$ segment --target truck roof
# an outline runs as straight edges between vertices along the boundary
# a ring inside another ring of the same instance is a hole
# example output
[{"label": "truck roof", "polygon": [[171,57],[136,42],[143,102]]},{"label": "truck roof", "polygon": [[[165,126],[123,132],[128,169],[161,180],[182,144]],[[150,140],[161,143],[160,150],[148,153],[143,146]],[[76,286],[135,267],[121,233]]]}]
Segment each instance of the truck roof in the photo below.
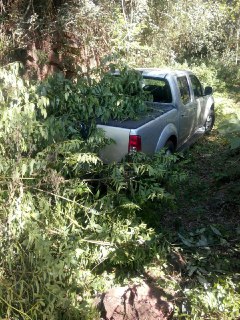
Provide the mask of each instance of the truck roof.
[{"label": "truck roof", "polygon": [[192,74],[192,72],[188,70],[183,70],[163,68],[137,68],[135,69],[142,73],[143,76],[152,77],[159,77],[164,78],[168,75],[174,75],[179,76],[188,74]]}]

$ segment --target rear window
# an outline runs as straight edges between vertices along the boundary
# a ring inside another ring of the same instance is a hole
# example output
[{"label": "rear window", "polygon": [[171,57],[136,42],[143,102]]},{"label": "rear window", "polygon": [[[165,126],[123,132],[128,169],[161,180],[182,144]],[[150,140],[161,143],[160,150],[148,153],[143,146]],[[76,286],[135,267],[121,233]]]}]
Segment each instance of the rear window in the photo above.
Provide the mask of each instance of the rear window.
[{"label": "rear window", "polygon": [[164,103],[171,103],[172,101],[172,96],[170,87],[168,82],[166,79],[146,78],[144,76],[143,81],[143,90],[150,94],[153,100],[153,102]]}]

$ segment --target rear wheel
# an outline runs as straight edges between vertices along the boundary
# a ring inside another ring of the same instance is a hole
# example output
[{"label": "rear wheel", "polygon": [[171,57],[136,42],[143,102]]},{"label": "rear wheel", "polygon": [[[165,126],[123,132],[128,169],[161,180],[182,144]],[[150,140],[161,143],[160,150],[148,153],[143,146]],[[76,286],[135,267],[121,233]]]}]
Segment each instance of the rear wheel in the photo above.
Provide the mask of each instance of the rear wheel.
[{"label": "rear wheel", "polygon": [[173,154],[175,150],[175,146],[173,142],[170,140],[168,140],[165,144],[164,146],[165,150],[165,154],[168,155],[169,155]]}]

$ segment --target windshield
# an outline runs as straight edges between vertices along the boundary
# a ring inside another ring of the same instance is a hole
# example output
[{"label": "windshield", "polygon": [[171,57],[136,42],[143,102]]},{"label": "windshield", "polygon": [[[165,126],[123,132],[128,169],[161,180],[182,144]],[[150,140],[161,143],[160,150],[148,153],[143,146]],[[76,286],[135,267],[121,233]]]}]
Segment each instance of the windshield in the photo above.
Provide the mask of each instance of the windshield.
[{"label": "windshield", "polygon": [[172,101],[172,96],[170,87],[168,81],[165,79],[157,78],[143,77],[143,90],[150,93],[151,97],[152,95],[153,102],[167,103],[171,103]]}]

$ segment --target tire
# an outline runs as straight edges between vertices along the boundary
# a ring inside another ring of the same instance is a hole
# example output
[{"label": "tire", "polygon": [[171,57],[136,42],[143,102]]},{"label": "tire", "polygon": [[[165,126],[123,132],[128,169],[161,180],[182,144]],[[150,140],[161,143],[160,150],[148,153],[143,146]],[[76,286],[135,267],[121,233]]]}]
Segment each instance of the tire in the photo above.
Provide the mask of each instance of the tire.
[{"label": "tire", "polygon": [[169,140],[165,143],[164,147],[165,151],[165,155],[170,155],[174,153],[175,151],[175,147],[174,143],[170,140]]},{"label": "tire", "polygon": [[205,133],[208,134],[210,133],[214,125],[215,120],[215,116],[214,109],[211,109],[207,117],[206,121],[204,125],[205,129]]}]

